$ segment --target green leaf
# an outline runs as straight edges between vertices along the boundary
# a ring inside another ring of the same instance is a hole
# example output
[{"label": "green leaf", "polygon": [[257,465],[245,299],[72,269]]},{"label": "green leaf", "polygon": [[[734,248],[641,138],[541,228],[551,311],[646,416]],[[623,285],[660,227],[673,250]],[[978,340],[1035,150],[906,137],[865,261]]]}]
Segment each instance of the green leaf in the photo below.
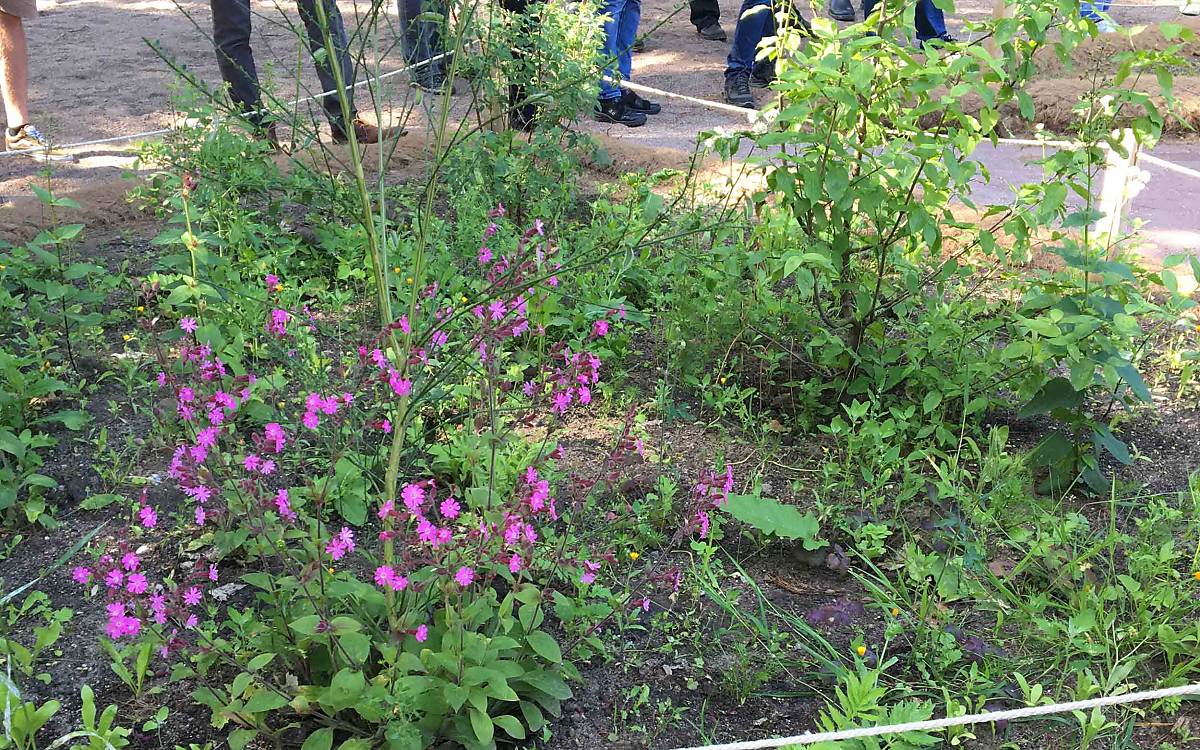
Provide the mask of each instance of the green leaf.
[{"label": "green leaf", "polygon": [[290,627],[297,632],[306,635],[315,635],[317,627],[321,619],[319,615],[311,614],[297,619],[290,623]]},{"label": "green leaf", "polygon": [[778,536],[782,538],[802,540],[805,548],[811,550],[823,548],[828,543],[817,538],[819,527],[816,517],[811,513],[802,514],[793,506],[783,504],[775,500],[752,495],[742,495],[730,494],[721,508],[736,519],[766,534]]},{"label": "green leaf", "polygon": [[363,633],[348,633],[338,637],[338,643],[349,659],[358,664],[365,662],[370,655],[371,649],[371,640],[369,636]]},{"label": "green leaf", "polygon": [[1128,465],[1132,462],[1132,458],[1127,446],[1124,442],[1114,436],[1112,432],[1106,426],[1098,426],[1093,431],[1093,438],[1095,443],[1106,450],[1118,461],[1123,464]]},{"label": "green leaf", "polygon": [[265,653],[257,656],[250,660],[247,665],[247,669],[250,671],[256,671],[262,668],[271,662],[275,658],[276,654],[274,653]]},{"label": "green leaf", "polygon": [[80,503],[79,507],[84,510],[91,511],[102,509],[116,502],[124,500],[123,496],[109,493],[103,493],[90,496]]},{"label": "green leaf", "polygon": [[273,691],[261,690],[253,695],[245,704],[243,711],[254,713],[260,713],[275,710],[284,706],[289,702],[286,696]]},{"label": "green leaf", "polygon": [[1128,384],[1135,395],[1141,400],[1147,402],[1151,401],[1151,394],[1141,375],[1136,368],[1130,362],[1120,359],[1116,359],[1110,362],[1110,364],[1119,376]]},{"label": "green leaf", "polygon": [[333,742],[333,730],[329,727],[324,727],[314,732],[307,737],[301,747],[301,750],[330,750]]},{"label": "green leaf", "polygon": [[366,679],[360,671],[343,668],[333,678],[325,693],[322,703],[327,705],[335,711],[347,708],[357,702],[366,687]]},{"label": "green leaf", "polygon": [[647,196],[642,206],[642,219],[646,224],[650,224],[656,219],[663,209],[664,201],[663,197],[656,193],[651,192]]},{"label": "green leaf", "polygon": [[942,400],[942,394],[937,391],[930,391],[923,400],[922,406],[924,413],[928,414],[933,412],[940,404]]},{"label": "green leaf", "polygon": [[244,750],[247,746],[258,734],[257,730],[245,729],[237,729],[230,733],[228,739],[228,743],[230,750]]},{"label": "green leaf", "polygon": [[484,713],[476,709],[472,708],[469,713],[470,721],[472,729],[480,743],[484,745],[488,745],[492,742],[494,735],[494,725],[492,719]]},{"label": "green leaf", "polygon": [[516,739],[524,739],[526,736],[525,728],[515,716],[509,715],[493,717],[492,721],[510,736]]},{"label": "green leaf", "polygon": [[1056,377],[1044,384],[1039,392],[1026,404],[1018,412],[1018,418],[1026,418],[1036,415],[1050,412],[1056,409],[1077,409],[1083,402],[1085,394],[1081,391],[1076,391],[1068,379],[1060,377]]},{"label": "green leaf", "polygon": [[553,637],[544,631],[540,630],[535,630],[527,635],[527,641],[534,651],[547,661],[557,664],[562,662],[562,654],[561,649]]}]

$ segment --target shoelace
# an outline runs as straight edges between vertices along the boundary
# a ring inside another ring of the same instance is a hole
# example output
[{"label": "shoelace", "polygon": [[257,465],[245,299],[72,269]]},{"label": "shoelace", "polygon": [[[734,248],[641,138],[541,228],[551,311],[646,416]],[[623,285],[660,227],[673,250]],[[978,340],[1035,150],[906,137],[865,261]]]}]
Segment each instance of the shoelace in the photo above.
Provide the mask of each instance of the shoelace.
[{"label": "shoelace", "polygon": [[[47,143],[43,134],[32,124],[24,124],[18,131],[18,137],[28,137],[35,141],[40,146],[46,147]],[[22,149],[25,150],[34,150],[32,149]]]}]

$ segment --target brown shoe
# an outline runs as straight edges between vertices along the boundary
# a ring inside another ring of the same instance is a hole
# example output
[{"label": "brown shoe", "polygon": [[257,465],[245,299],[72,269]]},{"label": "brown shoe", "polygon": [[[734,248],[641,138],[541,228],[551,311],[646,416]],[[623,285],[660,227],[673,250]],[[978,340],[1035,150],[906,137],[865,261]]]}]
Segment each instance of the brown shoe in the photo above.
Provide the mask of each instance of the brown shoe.
[{"label": "brown shoe", "polygon": [[[401,128],[395,127],[382,129],[375,125],[356,118],[353,122],[356,141],[361,144],[376,144],[383,138],[387,138],[396,135],[403,135],[407,133]],[[332,126],[332,140],[336,143],[348,143],[348,136],[340,126]]]}]

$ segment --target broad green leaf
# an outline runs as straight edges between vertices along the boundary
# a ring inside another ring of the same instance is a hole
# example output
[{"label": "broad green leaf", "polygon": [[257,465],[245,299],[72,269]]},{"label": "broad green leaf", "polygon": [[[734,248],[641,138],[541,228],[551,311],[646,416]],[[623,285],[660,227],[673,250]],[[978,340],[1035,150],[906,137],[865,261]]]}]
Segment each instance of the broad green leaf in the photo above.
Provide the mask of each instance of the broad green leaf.
[{"label": "broad green leaf", "polygon": [[333,742],[333,729],[328,727],[323,727],[314,732],[307,737],[301,746],[301,750],[330,750]]},{"label": "broad green leaf", "polygon": [[494,735],[494,725],[492,719],[486,714],[476,709],[472,708],[469,713],[470,721],[472,729],[480,743],[486,746],[492,742]]},{"label": "broad green leaf", "polygon": [[557,664],[562,662],[562,655],[561,650],[554,638],[544,631],[540,630],[535,630],[527,635],[527,641],[533,650],[549,662]]},{"label": "broad green leaf", "polygon": [[822,549],[828,542],[818,539],[819,525],[815,516],[810,513],[801,514],[795,506],[785,505],[775,500],[752,495],[742,495],[730,494],[721,508],[736,519],[768,535],[775,535],[781,538],[802,540],[804,547],[809,550]]}]

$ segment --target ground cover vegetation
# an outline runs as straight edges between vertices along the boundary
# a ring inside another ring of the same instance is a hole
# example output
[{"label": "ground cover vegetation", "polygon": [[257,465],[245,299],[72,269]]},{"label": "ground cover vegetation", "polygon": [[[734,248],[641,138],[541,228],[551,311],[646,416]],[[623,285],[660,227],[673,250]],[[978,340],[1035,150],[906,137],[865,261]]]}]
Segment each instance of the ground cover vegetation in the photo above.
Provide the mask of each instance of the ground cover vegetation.
[{"label": "ground cover vegetation", "polygon": [[[775,105],[748,131],[708,133],[690,169],[614,175],[599,144],[569,128],[594,94],[596,32],[588,9],[550,2],[535,11],[546,33],[520,48],[518,19],[472,6],[451,23],[455,70],[470,80],[476,105],[463,116],[431,101],[417,168],[389,173],[392,144],[278,155],[194,97],[191,126],[144,150],[152,170],[130,193],[161,230],[134,254],[53,219],[72,199],[38,188],[52,227],[26,242],[0,244],[0,524],[1,747],[341,748],[660,747],[929,718],[1196,682],[1200,664],[1200,473],[1196,473],[1196,317],[1178,269],[1200,276],[1197,258],[1175,257],[1152,271],[1139,260],[1136,236],[1097,233],[1096,181],[1126,127],[1148,148],[1171,117],[1171,82],[1195,36],[1167,23],[1159,31],[1173,46],[1123,53],[1078,105],[1071,149],[1046,149],[1041,182],[1019,186],[1005,205],[975,205],[971,188],[987,176],[971,157],[1012,107],[1032,117],[1027,87],[1049,48],[1060,65],[1095,29],[1070,2],[1025,0],[1010,19],[978,26],[975,44],[922,51],[896,43],[914,10],[888,9],[865,28],[791,24],[781,8]],[[1170,702],[844,743],[836,747],[1183,747],[1194,740],[1194,707]],[[540,109],[532,134],[504,130],[510,80],[534,81],[520,95]],[[704,176],[714,157],[744,178],[724,186]]]}]

